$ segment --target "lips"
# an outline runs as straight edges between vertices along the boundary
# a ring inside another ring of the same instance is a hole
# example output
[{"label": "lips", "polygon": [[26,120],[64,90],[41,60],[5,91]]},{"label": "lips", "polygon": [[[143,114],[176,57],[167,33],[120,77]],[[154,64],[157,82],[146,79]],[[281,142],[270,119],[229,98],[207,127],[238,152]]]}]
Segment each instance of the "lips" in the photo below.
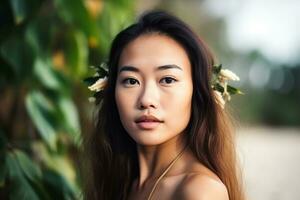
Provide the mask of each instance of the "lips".
[{"label": "lips", "polygon": [[136,123],[145,122],[162,122],[162,120],[160,120],[154,116],[150,115],[144,115],[140,117],[136,120],[135,121]]},{"label": "lips", "polygon": [[135,121],[140,129],[147,130],[155,129],[158,126],[164,121],[160,120],[154,116],[150,115],[145,115],[141,117],[140,117],[136,120]]}]

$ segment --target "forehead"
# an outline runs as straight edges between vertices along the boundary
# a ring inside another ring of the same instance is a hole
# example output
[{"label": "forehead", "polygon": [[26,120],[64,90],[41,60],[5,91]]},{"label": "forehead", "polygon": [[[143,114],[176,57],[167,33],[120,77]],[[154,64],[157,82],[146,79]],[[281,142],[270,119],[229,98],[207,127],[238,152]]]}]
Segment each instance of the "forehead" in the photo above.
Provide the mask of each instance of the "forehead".
[{"label": "forehead", "polygon": [[147,69],[157,67],[155,66],[160,66],[173,64],[182,67],[183,71],[190,72],[191,68],[189,59],[187,54],[184,48],[175,40],[168,36],[156,33],[152,33],[146,34],[140,36],[134,40],[129,43],[124,49],[121,54],[119,62],[119,68],[124,65],[133,66],[142,70],[143,68]]}]

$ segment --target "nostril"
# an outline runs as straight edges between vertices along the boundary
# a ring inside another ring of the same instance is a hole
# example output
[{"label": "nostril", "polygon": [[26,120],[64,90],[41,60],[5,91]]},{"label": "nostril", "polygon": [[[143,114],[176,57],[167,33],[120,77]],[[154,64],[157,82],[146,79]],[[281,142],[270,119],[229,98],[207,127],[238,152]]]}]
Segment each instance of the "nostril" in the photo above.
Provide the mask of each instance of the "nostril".
[{"label": "nostril", "polygon": [[152,104],[145,104],[141,103],[139,107],[141,109],[146,109],[150,107],[154,108],[156,107]]},{"label": "nostril", "polygon": [[146,107],[143,105],[141,105],[140,108],[143,109]]}]

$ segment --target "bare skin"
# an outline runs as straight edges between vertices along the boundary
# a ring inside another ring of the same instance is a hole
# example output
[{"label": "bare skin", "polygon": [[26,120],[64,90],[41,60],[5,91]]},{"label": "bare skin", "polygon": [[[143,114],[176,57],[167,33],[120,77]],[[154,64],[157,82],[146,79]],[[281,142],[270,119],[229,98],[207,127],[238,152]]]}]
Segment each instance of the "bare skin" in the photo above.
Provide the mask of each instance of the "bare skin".
[{"label": "bare skin", "polygon": [[[155,191],[152,199],[171,200],[177,199],[184,200],[211,200],[215,199],[222,200],[228,200],[227,189],[217,176],[210,170],[206,167],[201,164],[192,154],[191,150],[186,150],[181,157],[171,169],[168,173],[161,181]],[[159,174],[148,179],[141,185],[138,184],[138,180],[135,180],[132,186],[130,194],[128,200],[136,200],[147,199],[151,190],[157,179],[160,174]]]},{"label": "bare skin", "polygon": [[[152,188],[156,180],[164,171],[170,163],[184,148],[186,143],[185,138],[186,133],[185,130],[189,122],[191,111],[193,87],[191,71],[191,67],[188,56],[182,46],[174,40],[166,35],[152,34],[149,34],[140,36],[126,46],[121,55],[119,63],[119,72],[117,80],[115,98],[122,123],[127,132],[135,141],[137,145],[137,149],[139,166],[139,178],[133,182],[129,198],[131,200],[136,200],[147,199]],[[167,174],[161,181],[155,191],[152,199],[160,199],[164,200],[173,199],[200,200],[213,199],[224,200],[228,199],[226,188],[216,175],[201,164],[194,156],[190,150],[186,149],[184,153]],[[144,115],[149,115],[154,116],[161,121],[153,126],[147,122],[147,127],[143,127],[135,120]]]}]

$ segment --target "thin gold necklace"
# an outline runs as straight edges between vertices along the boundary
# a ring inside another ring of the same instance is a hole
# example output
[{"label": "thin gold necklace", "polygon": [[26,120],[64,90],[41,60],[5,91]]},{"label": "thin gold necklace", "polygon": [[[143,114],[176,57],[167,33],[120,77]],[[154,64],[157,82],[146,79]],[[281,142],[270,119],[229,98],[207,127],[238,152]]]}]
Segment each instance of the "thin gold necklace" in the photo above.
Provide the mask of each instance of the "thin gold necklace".
[{"label": "thin gold necklace", "polygon": [[175,163],[181,156],[186,148],[184,148],[171,162],[167,168],[163,172],[156,181],[149,195],[147,200],[151,200],[155,190],[158,184],[161,180],[168,172]]}]

